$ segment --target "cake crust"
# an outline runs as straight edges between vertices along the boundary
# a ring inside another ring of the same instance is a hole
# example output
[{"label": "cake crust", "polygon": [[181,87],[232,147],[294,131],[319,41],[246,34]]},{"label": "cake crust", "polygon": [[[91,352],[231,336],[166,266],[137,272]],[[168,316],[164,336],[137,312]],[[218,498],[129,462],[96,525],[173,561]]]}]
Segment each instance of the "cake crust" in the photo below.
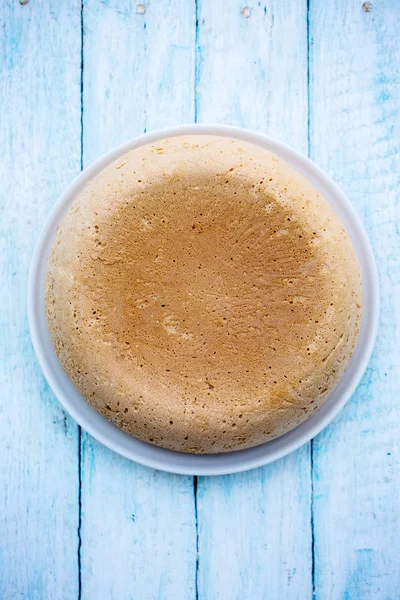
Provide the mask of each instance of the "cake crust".
[{"label": "cake crust", "polygon": [[76,199],[58,230],[49,260],[45,294],[48,325],[53,344],[63,368],[87,401],[108,419],[138,439],[174,450],[197,453],[218,453],[252,447],[282,435],[309,417],[323,402],[347,368],[356,344],[362,309],[361,273],[355,252],[341,221],[315,188],[289,165],[258,146],[222,137],[198,135],[170,138],[132,150],[106,167]]}]

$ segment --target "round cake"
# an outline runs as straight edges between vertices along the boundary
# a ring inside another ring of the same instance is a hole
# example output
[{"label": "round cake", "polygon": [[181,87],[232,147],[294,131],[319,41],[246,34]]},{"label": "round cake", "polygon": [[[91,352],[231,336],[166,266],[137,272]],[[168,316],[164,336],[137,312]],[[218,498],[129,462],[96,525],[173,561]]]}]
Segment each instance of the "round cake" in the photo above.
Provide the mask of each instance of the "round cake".
[{"label": "round cake", "polygon": [[74,202],[58,230],[49,261],[46,288],[46,306],[49,331],[62,366],[86,400],[115,425],[143,441],[173,450],[194,453],[218,453],[251,447],[273,439],[296,427],[314,412],[334,388],[348,366],[356,344],[362,308],[361,274],[356,254],[341,221],[317,190],[293,168],[259,146],[224,137],[197,135],[170,138],[129,151],[99,173]]}]

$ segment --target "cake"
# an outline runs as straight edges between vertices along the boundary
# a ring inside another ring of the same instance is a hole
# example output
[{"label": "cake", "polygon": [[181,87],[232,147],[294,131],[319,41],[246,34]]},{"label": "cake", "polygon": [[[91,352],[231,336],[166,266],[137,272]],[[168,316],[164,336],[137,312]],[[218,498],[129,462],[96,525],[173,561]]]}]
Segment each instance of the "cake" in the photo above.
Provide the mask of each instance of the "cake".
[{"label": "cake", "polygon": [[169,138],[131,150],[107,166],[77,196],[57,232],[48,265],[45,294],[47,318],[51,338],[62,367],[88,403],[117,426],[140,440],[176,451],[211,454],[249,448],[281,436],[311,416],[333,390],[349,365],[357,340],[362,309],[362,289],[360,267],[349,236],[337,215],[311,183],[285,162],[260,147],[241,141],[218,136],[191,135]]}]

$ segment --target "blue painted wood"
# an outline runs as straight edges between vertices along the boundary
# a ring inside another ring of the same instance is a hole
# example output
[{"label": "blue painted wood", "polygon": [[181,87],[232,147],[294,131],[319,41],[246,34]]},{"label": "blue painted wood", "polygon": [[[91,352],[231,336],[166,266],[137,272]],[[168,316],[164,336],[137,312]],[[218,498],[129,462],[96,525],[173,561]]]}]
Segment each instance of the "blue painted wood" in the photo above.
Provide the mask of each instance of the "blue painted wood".
[{"label": "blue painted wood", "polygon": [[[198,486],[199,562],[198,588],[200,599],[274,599],[312,598],[311,540],[311,489],[309,445],[287,458],[265,468],[228,477],[200,478]],[[306,3],[288,1],[246,4],[230,0],[200,0],[198,13],[197,110],[199,120],[205,122],[222,122],[256,129],[290,143],[307,153],[307,26]]]},{"label": "blue painted wood", "polygon": [[80,0],[62,0],[56,3],[39,0],[26,5],[11,0],[1,3],[0,16],[0,207],[0,565],[0,600],[78,598],[78,427],[64,413],[47,386],[36,362],[30,341],[26,315],[26,292],[29,263],[36,239],[50,209],[59,195],[80,170]]},{"label": "blue painted wood", "polygon": [[312,157],[339,182],[365,221],[379,264],[382,298],[381,327],[374,356],[361,386],[345,410],[314,442],[311,457],[309,445],[271,466],[235,476],[198,479],[196,499],[193,478],[172,476],[140,467],[108,451],[86,434],[82,434],[80,474],[78,428],[63,412],[44,383],[30,345],[25,313],[26,280],[33,244],[53,202],[81,167],[81,1],[7,0],[0,9],[0,142],[3,152],[0,164],[0,279],[0,439],[0,599],[108,599],[213,600],[297,598],[396,600],[400,594],[400,537],[399,368],[399,254],[400,248],[398,191],[399,187],[399,3],[380,0],[328,3],[318,0],[251,2],[195,0],[83,0],[83,161],[86,165],[111,147],[142,131],[193,120],[231,123],[265,131],[307,152],[308,133]]},{"label": "blue painted wood", "polygon": [[[82,521],[81,534],[82,600],[179,599],[195,599],[196,544],[194,491],[193,478],[172,476],[137,465],[114,454],[84,434],[82,448]],[[137,5],[130,0],[118,0],[102,3],[95,0],[85,0],[83,19],[84,43],[83,112],[83,154],[85,165],[114,146],[144,131],[193,120],[194,111],[195,3],[181,3],[177,0]]]},{"label": "blue painted wood", "polygon": [[366,599],[393,600],[400,597],[400,442],[400,410],[398,400],[400,393],[399,305],[400,277],[399,191],[400,185],[400,125],[399,116],[400,48],[399,44],[400,6],[398,2],[375,1],[363,4],[354,0],[349,2],[331,3],[312,1],[310,7],[311,58],[310,67],[311,126],[310,135],[312,157],[336,179],[353,203],[365,223],[376,254],[380,276],[382,306],[378,338],[372,361],[354,397],[333,424],[314,441],[315,597],[319,599]]}]

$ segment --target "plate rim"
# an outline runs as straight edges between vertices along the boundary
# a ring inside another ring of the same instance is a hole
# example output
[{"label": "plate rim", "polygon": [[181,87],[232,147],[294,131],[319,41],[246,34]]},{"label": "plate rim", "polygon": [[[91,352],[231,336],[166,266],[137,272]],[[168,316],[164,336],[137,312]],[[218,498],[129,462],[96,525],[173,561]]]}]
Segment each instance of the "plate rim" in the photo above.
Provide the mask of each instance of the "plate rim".
[{"label": "plate rim", "polygon": [[[339,413],[355,391],[369,362],[377,335],[379,314],[379,284],[377,268],[369,239],[358,215],[350,202],[334,181],[310,159],[286,144],[261,133],[238,127],[222,125],[190,124],[157,130],[131,139],[107,152],[76,176],[57,201],[49,214],[36,242],[29,271],[27,297],[27,309],[30,334],[36,356],[45,377],[54,394],[65,410],[80,426],[99,442],[121,455],[145,466],[164,471],[184,475],[219,475],[236,473],[262,466],[284,457],[308,442],[324,429]],[[256,144],[277,155],[306,177],[322,194],[332,206],[343,222],[353,242],[362,268],[364,295],[363,313],[357,345],[348,369],[322,406],[309,418],[291,431],[276,439],[253,448],[212,455],[195,455],[164,449],[141,441],[124,432],[110,422],[87,403],[65,374],[52,347],[44,313],[44,278],[49,254],[54,238],[57,224],[61,222],[69,207],[86,184],[109,163],[131,149],[169,137],[176,137],[181,135],[216,135]]]}]

